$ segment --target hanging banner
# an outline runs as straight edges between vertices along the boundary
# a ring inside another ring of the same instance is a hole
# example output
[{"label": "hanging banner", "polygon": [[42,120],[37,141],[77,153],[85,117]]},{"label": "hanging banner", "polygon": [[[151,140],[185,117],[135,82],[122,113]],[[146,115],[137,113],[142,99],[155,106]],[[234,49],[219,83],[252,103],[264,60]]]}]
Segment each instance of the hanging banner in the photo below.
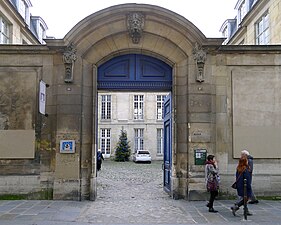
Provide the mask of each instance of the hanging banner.
[{"label": "hanging banner", "polygon": [[45,115],[46,98],[46,84],[45,82],[41,80],[40,82],[39,93],[39,112],[44,115]]}]

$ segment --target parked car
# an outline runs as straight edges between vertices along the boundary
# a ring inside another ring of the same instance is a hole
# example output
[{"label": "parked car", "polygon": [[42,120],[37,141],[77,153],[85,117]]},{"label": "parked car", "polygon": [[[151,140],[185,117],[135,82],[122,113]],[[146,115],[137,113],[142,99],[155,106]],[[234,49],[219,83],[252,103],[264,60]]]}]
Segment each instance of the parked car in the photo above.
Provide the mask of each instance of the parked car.
[{"label": "parked car", "polygon": [[137,150],[137,151],[133,156],[133,161],[136,162],[146,162],[151,163],[151,155],[149,151],[147,150]]}]

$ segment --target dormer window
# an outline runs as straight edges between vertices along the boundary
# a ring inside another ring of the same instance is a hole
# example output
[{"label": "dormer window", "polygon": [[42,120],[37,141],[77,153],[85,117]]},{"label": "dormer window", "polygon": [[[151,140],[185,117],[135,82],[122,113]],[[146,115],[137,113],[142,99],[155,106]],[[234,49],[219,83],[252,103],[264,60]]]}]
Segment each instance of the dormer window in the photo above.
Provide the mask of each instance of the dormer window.
[{"label": "dormer window", "polygon": [[25,19],[26,17],[27,6],[23,0],[20,0],[19,3],[18,10],[22,17]]},{"label": "dormer window", "polygon": [[243,1],[242,1],[238,9],[238,21],[239,19],[238,23],[241,23],[243,19],[247,13],[247,9],[245,0]]},{"label": "dormer window", "polygon": [[38,16],[31,16],[31,24],[30,28],[34,35],[37,37],[41,44],[43,44],[45,43],[43,39],[47,38],[46,37],[46,31],[48,28],[46,24],[42,18]]},{"label": "dormer window", "polygon": [[227,20],[223,23],[223,24],[220,29],[220,33],[221,32],[223,37],[227,39],[223,42],[223,44],[227,44],[227,43],[234,33],[235,33],[236,29],[236,19],[229,19]]},{"label": "dormer window", "polygon": [[226,26],[222,32],[223,37],[228,38],[229,38],[229,36],[228,27]]},{"label": "dormer window", "polygon": [[15,5],[17,9],[17,10],[23,18],[25,22],[29,27],[30,24],[30,14],[29,9],[32,5],[30,0],[15,0]]}]

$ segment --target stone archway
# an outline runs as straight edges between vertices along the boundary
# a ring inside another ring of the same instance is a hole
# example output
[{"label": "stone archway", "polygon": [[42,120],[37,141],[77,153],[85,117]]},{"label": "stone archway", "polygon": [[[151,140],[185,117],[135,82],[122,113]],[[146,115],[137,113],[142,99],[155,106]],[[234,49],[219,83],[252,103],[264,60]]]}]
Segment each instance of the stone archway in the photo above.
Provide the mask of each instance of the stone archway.
[{"label": "stone archway", "polygon": [[[189,158],[192,156],[189,147],[189,131],[190,116],[189,101],[190,95],[195,96],[197,92],[192,89],[193,84],[196,84],[196,78],[198,71],[199,60],[203,66],[206,59],[204,54],[200,56],[200,46],[207,45],[221,45],[222,39],[208,39],[190,22],[181,16],[161,7],[141,4],[125,4],[111,7],[93,14],[89,16],[76,25],[61,41],[53,40],[48,40],[46,44],[50,47],[59,45],[66,46],[72,45],[76,49],[75,53],[77,57],[73,70],[74,79],[73,84],[81,85],[81,111],[82,115],[80,135],[83,137],[80,144],[80,170],[79,175],[81,182],[80,190],[82,198],[88,198],[95,199],[96,191],[95,152],[96,147],[95,138],[96,134],[95,127],[97,112],[93,111],[97,104],[96,100],[97,86],[96,88],[97,67],[106,61],[119,55],[128,54],[145,54],[159,59],[172,66],[173,70],[173,130],[172,156],[173,160],[171,173],[172,189],[170,194],[176,198],[188,198],[188,194]],[[61,183],[59,177],[53,192],[59,191]],[[90,119],[92,122],[91,126],[86,125]],[[204,76],[200,81],[204,81]],[[58,159],[57,163],[61,163]]]}]

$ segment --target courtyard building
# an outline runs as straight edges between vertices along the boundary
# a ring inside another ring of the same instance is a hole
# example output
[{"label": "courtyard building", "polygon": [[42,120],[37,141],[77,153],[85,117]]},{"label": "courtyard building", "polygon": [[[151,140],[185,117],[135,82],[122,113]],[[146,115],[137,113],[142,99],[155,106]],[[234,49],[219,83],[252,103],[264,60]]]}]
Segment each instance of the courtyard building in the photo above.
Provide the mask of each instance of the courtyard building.
[{"label": "courtyard building", "polygon": [[223,44],[232,45],[273,45],[281,43],[281,36],[280,32],[281,22],[281,16],[280,12],[281,0],[238,0],[235,6],[236,14],[235,18],[226,20],[221,27],[220,31],[221,31],[223,36],[226,38]]}]

